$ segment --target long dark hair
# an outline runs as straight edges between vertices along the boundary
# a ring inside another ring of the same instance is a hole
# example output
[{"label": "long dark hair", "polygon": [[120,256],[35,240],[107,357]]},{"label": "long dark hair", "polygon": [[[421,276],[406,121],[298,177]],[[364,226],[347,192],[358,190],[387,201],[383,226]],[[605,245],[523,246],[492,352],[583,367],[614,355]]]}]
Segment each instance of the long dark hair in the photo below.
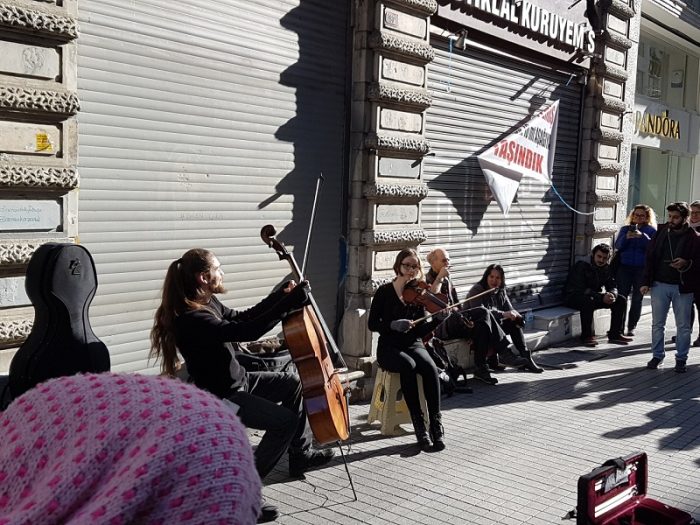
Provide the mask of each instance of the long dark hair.
[{"label": "long dark hair", "polygon": [[211,270],[214,254],[208,250],[196,248],[188,251],[179,259],[174,261],[169,265],[163,285],[161,304],[156,311],[150,336],[151,342],[151,348],[149,356],[161,360],[161,372],[170,376],[175,376],[178,361],[174,321],[176,317],[191,309],[197,309],[203,306],[196,302],[203,292],[197,281],[197,274]]},{"label": "long dark hair", "polygon": [[486,269],[481,279],[478,283],[484,290],[490,289],[487,282],[487,279],[490,273],[494,270],[498,271],[501,277],[502,282],[500,288],[503,289],[505,288],[505,274],[503,269],[501,265],[497,264],[490,264]]}]

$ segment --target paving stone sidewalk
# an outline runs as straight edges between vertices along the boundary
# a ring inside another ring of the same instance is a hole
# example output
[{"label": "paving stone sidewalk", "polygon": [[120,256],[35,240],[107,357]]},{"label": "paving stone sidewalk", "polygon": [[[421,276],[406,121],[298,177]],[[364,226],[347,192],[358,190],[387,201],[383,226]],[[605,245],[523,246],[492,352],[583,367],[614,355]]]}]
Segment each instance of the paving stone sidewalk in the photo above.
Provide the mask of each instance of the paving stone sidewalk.
[{"label": "paving stone sidewalk", "polygon": [[[628,346],[609,345],[604,338],[596,349],[585,349],[572,342],[537,353],[536,358],[541,364],[558,366],[538,375],[512,370],[500,373],[497,387],[469,380],[475,392],[442,399],[447,449],[438,453],[419,453],[409,424],[403,437],[381,437],[377,424],[366,425],[369,404],[351,405],[352,435],[345,449],[359,501],[354,501],[342,463],[338,458],[325,468],[308,473],[305,480],[289,480],[286,459],[266,480],[265,497],[280,508],[282,524],[410,524],[575,524],[575,520],[561,520],[576,504],[577,478],[609,459],[644,450],[649,456],[649,495],[700,518],[700,348],[691,348],[687,374],[674,373],[673,345],[667,344],[666,367],[653,372],[644,367],[649,358],[650,316],[643,317],[634,342]],[[667,342],[676,330],[669,323]]]}]

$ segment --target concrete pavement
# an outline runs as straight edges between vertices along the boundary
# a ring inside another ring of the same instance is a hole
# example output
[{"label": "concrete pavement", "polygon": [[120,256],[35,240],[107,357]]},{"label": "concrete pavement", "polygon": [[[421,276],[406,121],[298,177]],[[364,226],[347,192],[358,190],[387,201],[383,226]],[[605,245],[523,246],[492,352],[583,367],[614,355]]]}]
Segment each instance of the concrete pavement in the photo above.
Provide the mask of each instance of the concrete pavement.
[{"label": "concrete pavement", "polygon": [[[419,453],[409,424],[405,436],[381,437],[377,424],[366,425],[369,404],[351,405],[352,435],[345,449],[359,501],[354,500],[340,458],[324,468],[308,473],[305,480],[289,480],[285,459],[265,481],[264,495],[281,510],[280,524],[362,523],[387,524],[538,524],[575,523],[561,518],[576,505],[577,478],[611,458],[643,450],[649,455],[649,495],[700,517],[700,349],[692,347],[686,375],[673,372],[673,351],[668,353],[664,368],[652,372],[644,367],[649,358],[650,316],[643,316],[634,343],[628,346],[609,345],[604,338],[595,350],[576,346],[575,341],[537,353],[536,360],[545,365],[561,366],[538,375],[511,370],[497,374],[499,385],[491,386],[469,379],[475,393],[442,398],[447,450],[437,453]],[[670,318],[667,341],[675,332]]]}]

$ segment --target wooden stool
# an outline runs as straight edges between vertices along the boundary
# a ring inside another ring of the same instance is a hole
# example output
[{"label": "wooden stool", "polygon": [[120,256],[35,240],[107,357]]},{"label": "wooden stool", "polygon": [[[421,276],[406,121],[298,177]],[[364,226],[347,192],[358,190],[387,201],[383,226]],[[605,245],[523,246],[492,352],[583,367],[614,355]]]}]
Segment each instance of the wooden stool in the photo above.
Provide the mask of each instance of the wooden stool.
[{"label": "wooden stool", "polygon": [[[384,435],[398,435],[404,433],[399,425],[411,422],[411,417],[400,387],[400,374],[388,372],[379,368],[377,375],[367,422],[371,423],[378,420],[381,424],[380,433]],[[423,390],[422,376],[417,375],[418,389],[420,402],[423,413],[427,414],[427,406]]]}]

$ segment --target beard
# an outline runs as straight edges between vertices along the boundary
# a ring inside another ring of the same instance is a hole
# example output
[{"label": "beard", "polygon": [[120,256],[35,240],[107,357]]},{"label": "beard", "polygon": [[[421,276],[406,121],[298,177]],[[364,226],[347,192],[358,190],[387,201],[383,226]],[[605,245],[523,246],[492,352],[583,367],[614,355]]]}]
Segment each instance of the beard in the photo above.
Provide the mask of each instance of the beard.
[{"label": "beard", "polygon": [[227,289],[224,287],[223,283],[220,282],[210,287],[210,292],[213,294],[222,294],[227,293]]}]

